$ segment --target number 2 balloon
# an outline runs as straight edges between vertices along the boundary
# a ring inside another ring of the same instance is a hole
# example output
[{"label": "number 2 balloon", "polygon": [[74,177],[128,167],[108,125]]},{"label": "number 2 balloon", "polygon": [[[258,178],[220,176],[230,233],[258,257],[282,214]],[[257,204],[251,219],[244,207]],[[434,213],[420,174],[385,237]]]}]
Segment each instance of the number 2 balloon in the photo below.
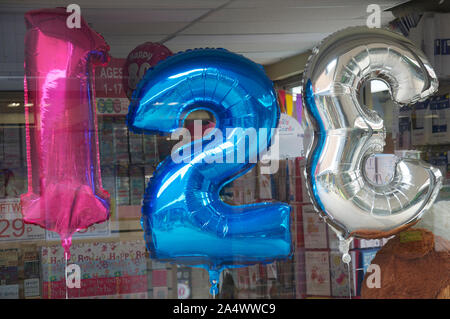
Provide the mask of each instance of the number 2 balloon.
[{"label": "number 2 balloon", "polygon": [[36,224],[49,230],[59,233],[66,253],[66,257],[70,258],[71,235],[75,232],[106,220],[109,216],[109,195],[102,187],[100,170],[93,84],[93,65],[107,62],[109,47],[101,36],[89,28],[82,18],[80,28],[69,28],[66,23],[69,14],[62,8],[31,11],[25,15],[27,27],[25,42],[25,103],[28,179],[28,192],[21,196],[23,218],[25,222]]},{"label": "number 2 balloon", "polygon": [[437,90],[438,84],[435,73],[423,54],[408,39],[387,30],[362,28],[349,28],[334,34],[326,39],[313,51],[304,73],[304,97],[308,112],[308,118],[315,131],[314,140],[308,154],[308,164],[306,169],[307,187],[315,207],[342,238],[348,239],[353,237],[374,238],[390,236],[411,225],[432,205],[441,187],[442,179],[440,171],[420,160],[412,158],[403,158],[396,163],[394,176],[390,182],[384,185],[376,185],[369,180],[364,169],[367,158],[377,152],[382,152],[385,144],[385,130],[383,121],[378,114],[358,102],[358,92],[365,82],[374,79],[379,79],[388,84],[392,98],[397,104],[406,105],[425,99]]},{"label": "number 2 balloon", "polygon": [[[264,140],[268,146],[279,117],[279,110],[273,85],[260,66],[241,56],[222,49],[197,49],[172,56],[162,61],[146,73],[133,95],[127,119],[129,128],[136,132],[152,132],[169,133],[179,128],[187,115],[197,109],[206,109],[216,116],[216,126],[211,134],[214,138],[202,138],[173,152],[178,153],[192,147],[194,151],[181,162],[177,163],[169,155],[157,168],[147,187],[142,210],[142,223],[147,244],[153,258],[202,267],[209,269],[212,295],[217,293],[219,274],[223,268],[271,261],[289,256],[291,249],[290,222],[290,207],[282,203],[263,203],[241,206],[234,206],[224,203],[221,199],[219,193],[223,186],[250,170],[255,164],[248,160],[261,153],[257,142],[251,139],[246,148],[245,129],[268,129],[269,134],[259,136],[259,140]],[[218,158],[234,158],[243,145],[246,156],[243,161],[214,161]],[[223,133],[223,138],[216,138],[219,131]]]}]

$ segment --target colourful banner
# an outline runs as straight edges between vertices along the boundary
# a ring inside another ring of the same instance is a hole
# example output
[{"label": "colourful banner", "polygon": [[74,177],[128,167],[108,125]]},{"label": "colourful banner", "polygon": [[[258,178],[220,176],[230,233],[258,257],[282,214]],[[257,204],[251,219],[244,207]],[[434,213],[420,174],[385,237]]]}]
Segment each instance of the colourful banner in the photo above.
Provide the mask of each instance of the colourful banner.
[{"label": "colourful banner", "polygon": [[90,297],[143,293],[147,293],[147,266],[144,241],[136,241],[79,243],[72,245],[70,258],[67,264],[75,264],[79,266],[81,271],[80,276],[81,282],[80,288],[66,288],[65,277],[65,261],[62,247],[58,246],[42,247],[41,255],[43,288],[43,298],[65,298],[67,293],[69,298]]}]

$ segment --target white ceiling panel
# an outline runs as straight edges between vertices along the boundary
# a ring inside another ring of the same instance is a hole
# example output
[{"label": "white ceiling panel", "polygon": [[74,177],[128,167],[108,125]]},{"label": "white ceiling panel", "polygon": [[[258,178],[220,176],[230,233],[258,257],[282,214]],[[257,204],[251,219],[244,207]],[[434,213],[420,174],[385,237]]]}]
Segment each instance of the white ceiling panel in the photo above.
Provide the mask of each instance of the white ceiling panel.
[{"label": "white ceiling panel", "polygon": [[308,23],[298,20],[287,21],[282,23],[274,22],[246,22],[240,23],[218,22],[200,22],[193,25],[181,33],[183,34],[189,35],[240,34],[272,34],[295,33],[326,33],[332,30],[337,30],[343,27],[350,26],[357,26],[365,24],[366,19],[350,19],[346,20],[322,19],[324,20],[311,21]]},{"label": "white ceiling panel", "polygon": [[[187,24],[205,14],[209,10],[205,9],[188,9],[184,10],[180,9],[173,10],[151,9],[87,9],[82,12],[83,16],[95,30],[101,33],[115,35],[115,34],[132,36],[136,35],[140,35],[144,36],[148,34],[153,34],[166,35],[174,33],[186,26]],[[162,36],[158,39],[160,40],[165,37]]]},{"label": "white ceiling panel", "polygon": [[[244,55],[256,62],[263,64],[269,64],[305,51],[313,47],[329,34],[349,26],[364,25],[368,14],[366,10],[368,4],[376,3],[384,10],[404,2],[397,0],[236,0],[93,0],[79,0],[75,1],[57,0],[0,0],[0,13],[5,13],[0,21],[0,40],[8,46],[0,46],[0,74],[23,74],[23,40],[25,29],[23,17],[24,12],[34,9],[66,6],[70,3],[77,3],[81,8],[82,15],[92,28],[104,36],[111,48],[111,55],[118,57],[126,57],[130,51],[138,45],[147,41],[158,42],[166,40],[165,45],[174,52],[201,47],[221,47]],[[391,13],[382,11],[382,23],[385,24],[394,18]]]},{"label": "white ceiling panel", "polygon": [[268,22],[266,23],[278,22],[282,23],[288,21],[299,20],[305,23],[317,20],[333,19],[336,20],[341,19],[346,20],[354,18],[359,18],[367,16],[366,10],[366,6],[349,6],[310,8],[295,8],[278,7],[268,8],[264,7],[250,8],[235,8],[233,9],[227,8],[214,12],[201,21],[206,22]]},{"label": "white ceiling panel", "polygon": [[178,36],[165,44],[170,48],[181,50],[197,47],[222,47],[235,52],[275,52],[295,50],[300,52],[308,48],[316,43],[318,38],[322,38],[329,34],[307,33],[303,34],[259,35],[212,35],[194,36],[186,35]]},{"label": "white ceiling panel", "polygon": [[335,0],[236,0],[231,3],[226,7],[231,8],[245,8],[268,7],[292,7],[303,8],[336,7],[340,7],[344,6],[348,7],[361,5],[366,6],[369,4],[375,3],[382,7],[391,7],[408,1],[404,0],[376,0],[378,1],[370,0],[347,0],[343,1]]},{"label": "white ceiling panel", "polygon": [[[150,22],[144,23],[142,22],[138,23],[134,22],[124,23],[118,23],[113,26],[109,23],[96,22],[92,23],[89,21],[94,21],[96,20],[86,19],[92,27],[98,32],[104,36],[111,36],[113,37],[117,35],[135,37],[135,36],[143,38],[149,35],[161,35],[156,39],[159,41],[169,34],[175,33],[186,25],[186,23],[176,23],[164,22],[156,23]],[[135,30],[139,30],[138,32]]]},{"label": "white ceiling panel", "polygon": [[213,9],[227,2],[229,0],[79,0],[75,1],[57,0],[0,0],[0,4],[12,8],[18,8],[22,7],[27,8],[41,8],[64,7],[71,3],[76,3],[82,8],[99,8],[103,9],[120,8],[134,8],[157,9]]},{"label": "white ceiling panel", "polygon": [[149,34],[147,35],[131,36],[104,35],[105,40],[110,46],[110,54],[115,57],[127,57],[130,51],[139,45],[145,42],[157,42],[161,39],[162,35],[155,35]]},{"label": "white ceiling panel", "polygon": [[280,56],[290,56],[294,55],[298,52],[298,48],[295,49],[297,50],[278,51],[272,52],[263,51],[265,52],[236,52],[243,55],[255,62],[264,65],[273,63],[277,62],[281,60]]},{"label": "white ceiling panel", "polygon": [[320,33],[297,33],[293,34],[260,34],[242,35],[238,34],[230,35],[183,35],[177,36],[177,38],[166,43],[188,44],[193,42],[207,44],[233,43],[240,44],[252,44],[256,43],[267,44],[279,44],[296,42],[315,41],[317,38],[326,36],[328,34]]},{"label": "white ceiling panel", "polygon": [[170,10],[166,9],[138,9],[134,8],[120,9],[100,9],[97,8],[93,9],[87,9],[82,12],[83,16],[91,22],[94,23],[103,22],[107,22],[112,25],[116,25],[118,23],[125,23],[148,22],[152,23],[167,22],[189,22],[199,17],[209,11],[208,9],[174,9]]}]

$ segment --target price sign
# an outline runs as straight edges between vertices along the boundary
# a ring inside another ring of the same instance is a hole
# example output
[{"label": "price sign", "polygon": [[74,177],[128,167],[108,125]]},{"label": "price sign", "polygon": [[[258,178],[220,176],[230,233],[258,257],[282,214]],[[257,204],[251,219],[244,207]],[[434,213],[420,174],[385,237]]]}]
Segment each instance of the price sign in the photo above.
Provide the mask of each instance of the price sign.
[{"label": "price sign", "polygon": [[0,200],[0,241],[12,241],[35,240],[45,239],[45,230],[38,226],[24,223],[21,213],[22,209],[19,198],[7,199]]},{"label": "price sign", "polygon": [[123,115],[127,114],[128,110],[129,99],[127,97],[123,84],[123,70],[126,59],[114,58],[112,56],[109,62],[106,66],[100,66],[95,69],[95,85],[96,93],[97,115]]}]

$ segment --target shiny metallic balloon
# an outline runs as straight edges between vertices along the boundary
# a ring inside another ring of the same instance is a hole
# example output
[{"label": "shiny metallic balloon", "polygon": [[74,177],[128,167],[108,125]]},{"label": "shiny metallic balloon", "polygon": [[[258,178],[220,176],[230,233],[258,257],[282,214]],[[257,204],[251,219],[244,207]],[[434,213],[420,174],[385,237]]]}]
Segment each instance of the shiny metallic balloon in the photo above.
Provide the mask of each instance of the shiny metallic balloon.
[{"label": "shiny metallic balloon", "polygon": [[397,34],[386,30],[357,27],[343,30],[328,37],[314,50],[308,61],[303,78],[304,101],[307,108],[307,120],[314,128],[314,140],[307,154],[308,162],[305,171],[307,179],[307,187],[315,207],[329,224],[344,238],[358,237],[369,238],[387,237],[415,223],[433,203],[442,185],[442,177],[439,170],[418,159],[412,158],[403,158],[396,163],[394,176],[387,185],[377,185],[371,182],[365,174],[365,163],[369,156],[382,151],[385,144],[385,130],[382,118],[375,112],[360,104],[358,100],[359,91],[365,82],[375,79],[383,81],[388,85],[393,100],[400,105],[405,105],[426,99],[437,90],[438,82],[434,71],[422,52],[407,39]]},{"label": "shiny metallic balloon", "polygon": [[[226,268],[284,259],[291,253],[290,208],[287,204],[266,202],[248,205],[232,206],[222,201],[220,191],[223,186],[246,173],[256,164],[249,159],[258,157],[261,151],[258,142],[265,141],[270,145],[272,130],[277,126],[279,110],[273,85],[265,73],[262,67],[244,57],[222,49],[198,49],[176,54],[159,63],[155,68],[148,71],[134,92],[127,119],[128,127],[135,132],[145,132],[170,133],[179,128],[189,113],[198,109],[205,109],[215,115],[216,126],[209,136],[184,145],[177,149],[158,166],[147,187],[143,203],[141,222],[152,258],[206,268],[210,272],[211,294],[216,294],[220,270]],[[244,132],[252,129],[270,132],[252,138]],[[243,161],[235,161],[234,156],[243,156]],[[183,161],[174,160],[181,152]],[[219,138],[217,132],[223,132]]]},{"label": "shiny metallic balloon", "polygon": [[89,27],[85,20],[81,19],[80,27],[68,31],[66,22],[70,14],[63,8],[31,10],[25,14],[27,29],[25,37],[25,103],[29,105],[25,110],[27,147],[28,193],[20,195],[23,219],[26,223],[35,224],[60,235],[66,258],[70,259],[70,249],[73,234],[94,224],[106,221],[110,214],[110,196],[102,186],[100,167],[94,89],[94,65],[107,64],[109,47],[102,36]]}]

